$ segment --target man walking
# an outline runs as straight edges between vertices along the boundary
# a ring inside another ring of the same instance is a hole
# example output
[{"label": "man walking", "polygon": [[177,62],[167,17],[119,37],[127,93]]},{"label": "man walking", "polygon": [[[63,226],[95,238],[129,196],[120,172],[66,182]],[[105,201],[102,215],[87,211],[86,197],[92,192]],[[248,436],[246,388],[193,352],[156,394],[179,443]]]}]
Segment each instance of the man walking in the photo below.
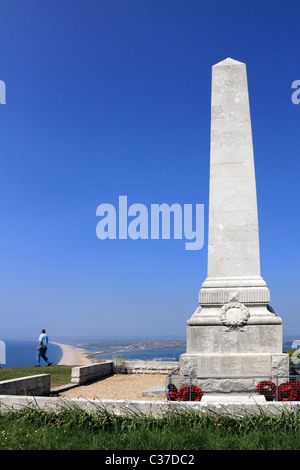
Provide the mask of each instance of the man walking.
[{"label": "man walking", "polygon": [[46,353],[48,346],[48,336],[46,333],[45,329],[42,329],[39,337],[39,341],[37,349],[36,362],[36,366],[40,366],[40,358],[42,357],[49,367],[53,363],[47,358]]}]

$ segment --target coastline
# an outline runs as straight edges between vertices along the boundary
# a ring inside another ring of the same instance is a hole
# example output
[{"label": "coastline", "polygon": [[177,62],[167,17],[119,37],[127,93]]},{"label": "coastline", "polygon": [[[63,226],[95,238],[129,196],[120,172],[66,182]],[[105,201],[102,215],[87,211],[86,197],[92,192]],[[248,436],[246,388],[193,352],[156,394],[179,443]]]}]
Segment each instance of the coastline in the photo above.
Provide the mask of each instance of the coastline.
[{"label": "coastline", "polygon": [[62,357],[57,365],[70,365],[77,366],[90,365],[94,363],[88,356],[88,351],[78,347],[60,343],[53,342],[49,342],[58,346],[62,349]]}]

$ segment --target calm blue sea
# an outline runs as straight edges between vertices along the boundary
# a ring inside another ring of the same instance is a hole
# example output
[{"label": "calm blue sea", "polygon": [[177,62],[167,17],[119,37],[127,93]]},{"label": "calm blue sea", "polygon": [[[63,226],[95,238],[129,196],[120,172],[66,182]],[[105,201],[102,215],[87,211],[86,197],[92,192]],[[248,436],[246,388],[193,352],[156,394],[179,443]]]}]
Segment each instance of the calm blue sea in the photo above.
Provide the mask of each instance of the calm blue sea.
[{"label": "calm blue sea", "polygon": [[[0,353],[0,367],[4,368],[15,367],[21,367],[34,366],[37,349],[38,341],[30,340],[1,340],[4,342],[5,346],[6,363],[1,363],[3,359]],[[57,364],[60,360],[62,356],[62,349],[58,346],[50,343],[47,352],[47,357],[52,361],[53,365]],[[42,358],[41,360],[41,365],[46,365]]]}]

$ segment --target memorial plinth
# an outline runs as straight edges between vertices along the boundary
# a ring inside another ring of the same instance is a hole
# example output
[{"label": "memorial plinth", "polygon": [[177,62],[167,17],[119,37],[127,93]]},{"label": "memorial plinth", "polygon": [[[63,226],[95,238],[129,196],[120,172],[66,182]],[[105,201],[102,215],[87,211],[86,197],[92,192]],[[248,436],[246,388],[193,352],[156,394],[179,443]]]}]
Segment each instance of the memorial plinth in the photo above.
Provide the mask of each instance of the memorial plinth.
[{"label": "memorial plinth", "polygon": [[289,360],[287,355],[282,353],[282,319],[269,307],[270,293],[260,272],[259,237],[254,160],[246,65],[233,59],[228,58],[212,67],[210,171],[208,260],[207,277],[203,283],[199,295],[199,306],[187,323],[187,351],[180,358],[180,374],[192,376],[240,376],[289,375]]}]

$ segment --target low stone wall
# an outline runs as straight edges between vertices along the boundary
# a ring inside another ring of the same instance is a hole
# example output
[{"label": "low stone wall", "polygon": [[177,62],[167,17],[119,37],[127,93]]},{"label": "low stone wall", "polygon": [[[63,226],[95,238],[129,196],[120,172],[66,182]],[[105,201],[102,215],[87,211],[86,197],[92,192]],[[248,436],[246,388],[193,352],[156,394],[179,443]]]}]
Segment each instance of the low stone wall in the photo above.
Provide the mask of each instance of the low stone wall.
[{"label": "low stone wall", "polygon": [[13,379],[2,381],[0,383],[0,395],[23,395],[46,396],[50,394],[50,374],[40,374],[38,375],[28,376],[20,378]]},{"label": "low stone wall", "polygon": [[[116,372],[115,370],[113,361],[105,361],[91,365],[72,367],[71,383],[79,385],[110,375]],[[151,360],[152,361],[125,361],[123,373],[128,374],[161,374],[168,375],[178,367],[179,362],[167,362]]]},{"label": "low stone wall", "polygon": [[169,361],[158,361],[154,360],[146,361],[142,361],[136,360],[138,361],[125,361],[125,373],[132,374],[136,373],[145,374],[162,374],[167,375],[171,373],[179,367],[179,362]]},{"label": "low stone wall", "polygon": [[299,410],[300,402],[266,402],[265,404],[252,402],[253,403],[236,403],[232,402],[228,403],[220,402],[184,402],[144,401],[135,401],[99,399],[93,400],[80,398],[76,399],[66,398],[62,399],[53,397],[35,397],[33,398],[21,396],[6,396],[2,395],[0,398],[0,413],[4,413],[10,411],[17,411],[28,406],[49,411],[58,411],[66,407],[70,410],[72,406],[81,408],[87,412],[95,412],[103,410],[121,416],[129,416],[133,413],[139,412],[145,415],[150,415],[159,418],[176,410],[182,412],[193,412],[201,415],[205,413],[223,414],[237,417],[248,416],[254,414],[270,414],[274,415]]},{"label": "low stone wall", "polygon": [[91,381],[113,374],[113,361],[108,361],[106,362],[96,363],[91,365],[74,367],[72,368],[71,379],[71,383],[80,385],[85,383]]}]

